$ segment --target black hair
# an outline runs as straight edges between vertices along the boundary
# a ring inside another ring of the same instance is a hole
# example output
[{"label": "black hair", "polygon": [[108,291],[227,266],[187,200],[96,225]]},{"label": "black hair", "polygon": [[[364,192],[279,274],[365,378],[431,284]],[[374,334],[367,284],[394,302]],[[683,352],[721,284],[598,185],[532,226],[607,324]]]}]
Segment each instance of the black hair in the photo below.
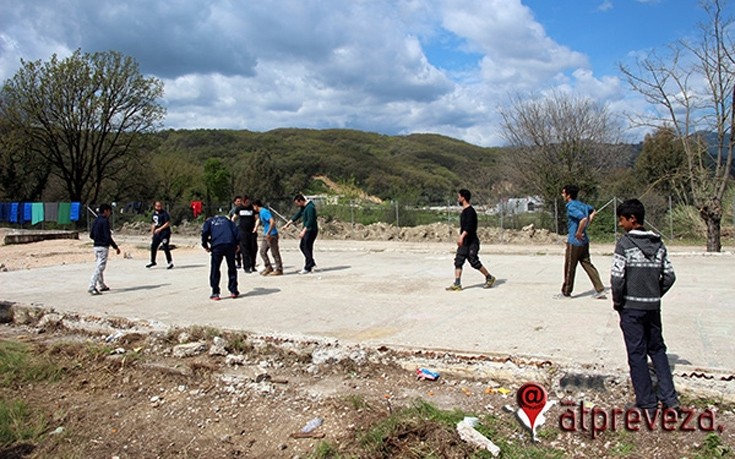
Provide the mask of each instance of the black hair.
[{"label": "black hair", "polygon": [[306,199],[303,194],[300,193],[296,195],[293,200],[303,202],[301,201],[306,201]]},{"label": "black hair", "polygon": [[254,206],[263,207],[263,204],[261,200],[259,199],[255,199],[252,203]]},{"label": "black hair", "polygon": [[469,190],[465,189],[460,189],[458,192],[458,194],[464,198],[467,202],[470,202],[471,200],[471,193]]},{"label": "black hair", "polygon": [[242,197],[238,195],[239,196],[235,196],[233,199],[233,201],[235,201],[239,199],[242,199]]},{"label": "black hair", "polygon": [[106,203],[104,203],[100,205],[98,209],[100,214],[103,213],[108,210],[111,211],[112,211],[112,206]]},{"label": "black hair", "polygon": [[562,190],[574,200],[576,200],[579,192],[579,187],[576,185],[570,184],[563,186]]},{"label": "black hair", "polygon": [[637,223],[643,226],[645,215],[645,208],[642,202],[637,199],[630,199],[625,201],[618,207],[616,212],[618,218],[622,216],[628,218],[635,217]]}]

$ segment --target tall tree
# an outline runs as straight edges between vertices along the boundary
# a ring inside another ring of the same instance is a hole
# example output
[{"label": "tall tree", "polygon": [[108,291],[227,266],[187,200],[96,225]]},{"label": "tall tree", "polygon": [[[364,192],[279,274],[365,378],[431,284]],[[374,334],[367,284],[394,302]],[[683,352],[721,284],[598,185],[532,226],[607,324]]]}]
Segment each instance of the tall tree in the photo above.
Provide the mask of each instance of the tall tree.
[{"label": "tall tree", "polygon": [[13,128],[23,133],[29,140],[30,149],[52,166],[52,173],[59,176],[65,184],[70,199],[87,202],[97,202],[104,181],[124,174],[127,162],[136,160],[140,150],[137,144],[140,134],[155,129],[165,115],[165,109],[157,102],[163,96],[163,84],[159,79],[143,77],[135,60],[114,51],[87,54],[77,50],[68,58],[60,59],[54,54],[48,62],[22,60],[19,71],[4,84],[0,101],[3,116]]},{"label": "tall tree", "polygon": [[206,189],[206,198],[209,215],[214,214],[213,207],[222,205],[230,201],[231,188],[230,183],[231,176],[227,168],[219,158],[210,158],[205,161],[204,168],[204,174],[203,178]]},{"label": "tall tree", "polygon": [[[703,0],[702,5],[707,15],[707,22],[700,25],[699,33],[694,41],[681,40],[671,45],[663,52],[653,52],[646,57],[637,61],[634,67],[621,65],[621,69],[631,87],[649,102],[663,109],[662,113],[649,113],[632,117],[638,125],[656,127],[667,124],[674,129],[686,156],[686,173],[693,202],[707,226],[707,251],[721,251],[721,222],[723,214],[722,200],[730,180],[735,144],[735,40],[732,35],[733,17],[725,15],[727,0]],[[714,147],[704,133],[716,133]]]},{"label": "tall tree", "polygon": [[688,183],[686,171],[686,156],[681,143],[678,139],[675,130],[667,126],[659,127],[653,134],[646,135],[643,142],[641,152],[635,163],[636,177],[643,183],[648,184],[649,190],[655,190],[666,196],[675,195],[679,203],[689,203]]},{"label": "tall tree", "polygon": [[562,92],[553,92],[546,96],[536,99],[524,99],[519,96],[512,97],[509,105],[501,110],[503,135],[512,148],[508,154],[505,167],[508,177],[527,191],[541,196],[546,206],[552,208],[554,201],[559,198],[561,188],[567,183],[574,183],[587,192],[595,191],[605,170],[623,161],[623,147],[620,143],[621,131],[620,123],[613,117],[606,106],[585,98]]}]

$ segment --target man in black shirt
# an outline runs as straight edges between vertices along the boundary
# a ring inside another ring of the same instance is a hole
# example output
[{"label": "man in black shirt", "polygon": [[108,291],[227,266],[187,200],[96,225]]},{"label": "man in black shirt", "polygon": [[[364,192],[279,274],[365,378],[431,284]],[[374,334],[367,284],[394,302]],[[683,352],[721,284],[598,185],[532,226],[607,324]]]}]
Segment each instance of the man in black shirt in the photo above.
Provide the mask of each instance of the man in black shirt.
[{"label": "man in black shirt", "polygon": [[491,288],[495,282],[496,278],[489,273],[479,260],[480,241],[477,235],[478,220],[476,210],[470,205],[471,195],[469,190],[463,189],[458,190],[458,203],[462,206],[463,210],[460,216],[460,235],[457,241],[458,246],[454,262],[455,268],[455,280],[453,284],[446,288],[447,291],[462,291],[461,280],[462,268],[466,260],[469,261],[470,265],[481,272],[485,277],[485,281],[484,288]]},{"label": "man in black shirt", "polygon": [[174,267],[169,245],[171,234],[170,217],[168,213],[164,210],[161,201],[156,201],[154,207],[154,211],[152,216],[151,233],[152,238],[150,263],[146,265],[146,269],[157,265],[156,260],[157,252],[159,245],[163,249],[168,263],[167,269],[171,269]]},{"label": "man in black shirt", "polygon": [[242,258],[242,267],[245,273],[250,273],[255,272],[257,248],[257,235],[254,231],[256,222],[257,214],[254,209],[249,196],[244,195],[240,204],[235,210],[234,214],[237,218],[237,222],[240,239],[240,250]]}]

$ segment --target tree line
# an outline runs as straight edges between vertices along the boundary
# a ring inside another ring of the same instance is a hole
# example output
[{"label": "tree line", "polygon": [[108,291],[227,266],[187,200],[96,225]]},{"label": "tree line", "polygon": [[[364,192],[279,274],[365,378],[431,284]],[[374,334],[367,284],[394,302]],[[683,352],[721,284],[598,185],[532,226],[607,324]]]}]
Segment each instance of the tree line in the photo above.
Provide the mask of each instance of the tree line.
[{"label": "tree line", "polygon": [[445,204],[460,187],[471,188],[478,201],[488,204],[507,197],[528,194],[541,196],[548,205],[558,200],[561,187],[569,182],[579,184],[589,201],[599,196],[637,197],[655,194],[675,196],[676,205],[694,207],[707,226],[707,250],[719,251],[723,203],[732,177],[735,121],[735,42],[730,34],[732,18],[726,15],[726,0],[708,0],[702,3],[708,18],[695,39],[680,41],[620,69],[631,88],[659,109],[653,114],[628,114],[628,123],[652,129],[640,145],[623,142],[623,122],[605,105],[567,92],[513,95],[500,111],[506,147],[485,148],[440,135],[424,134],[393,136],[350,130],[278,129],[266,132],[223,130],[161,130],[166,110],[161,104],[163,85],[159,79],[142,76],[135,60],[116,51],[84,53],[79,49],[67,58],[32,62],[22,61],[20,70],[4,83],[0,97],[0,200],[73,200],[93,204],[103,201],[161,201],[178,204],[202,199],[210,210],[229,201],[234,194],[245,194],[275,203],[288,202],[296,191],[309,194],[325,192],[325,183],[313,177],[322,176],[381,199],[399,201],[407,205]]}]

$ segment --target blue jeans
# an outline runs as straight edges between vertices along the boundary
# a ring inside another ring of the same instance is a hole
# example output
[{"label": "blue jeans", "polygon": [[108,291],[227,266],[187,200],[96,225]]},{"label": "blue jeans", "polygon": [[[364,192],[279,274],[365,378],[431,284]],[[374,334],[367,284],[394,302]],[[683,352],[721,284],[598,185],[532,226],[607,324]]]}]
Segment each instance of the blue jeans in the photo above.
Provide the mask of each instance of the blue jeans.
[{"label": "blue jeans", "polygon": [[228,289],[230,293],[238,293],[238,275],[235,260],[236,246],[231,245],[212,246],[211,253],[210,280],[210,284],[213,294],[220,294],[220,289],[219,285],[221,277],[220,268],[223,258],[225,259],[227,264],[228,284]]},{"label": "blue jeans", "polygon": [[[660,310],[646,310],[624,309],[619,312],[620,318],[620,324],[623,334],[627,352],[631,378],[636,397],[636,406],[642,409],[655,409],[660,401],[667,407],[679,406],[678,398],[674,387],[672,374],[666,354],[666,348],[663,337]],[[650,356],[658,381],[658,392],[654,393],[647,360]]]}]

